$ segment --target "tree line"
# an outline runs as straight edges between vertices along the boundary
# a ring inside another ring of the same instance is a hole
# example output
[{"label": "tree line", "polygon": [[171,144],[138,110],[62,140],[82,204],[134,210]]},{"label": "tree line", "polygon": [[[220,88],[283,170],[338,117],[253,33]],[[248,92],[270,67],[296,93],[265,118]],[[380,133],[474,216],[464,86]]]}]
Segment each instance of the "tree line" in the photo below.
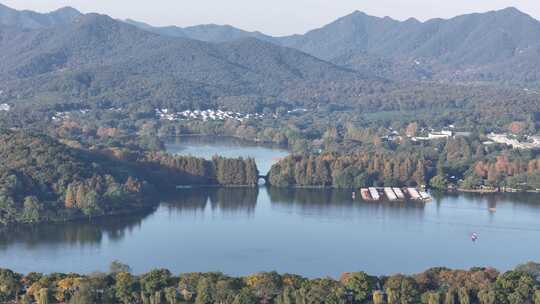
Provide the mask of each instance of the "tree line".
[{"label": "tree line", "polygon": [[331,304],[529,304],[540,304],[540,265],[532,262],[520,265],[513,270],[500,272],[492,268],[472,268],[468,270],[453,270],[446,268],[433,268],[421,273],[412,275],[397,274],[389,276],[373,276],[363,272],[344,273],[338,280],[327,278],[308,279],[294,274],[279,274],[275,272],[264,272],[242,277],[231,277],[218,272],[206,273],[187,273],[176,276],[166,269],[158,269],[139,275],[132,274],[128,265],[115,261],[111,265],[108,273],[95,273],[88,275],[55,273],[47,275],[35,272],[24,275],[5,269],[0,269],[0,300],[4,303],[33,303],[42,304],[57,303],[84,304],[88,303],[167,304],[191,303],[198,304],[314,304],[324,303]]},{"label": "tree line", "polygon": [[151,152],[144,155],[135,162],[141,168],[141,174],[146,174],[150,180],[154,180],[157,185],[166,185],[170,186],[185,185],[210,185],[233,186],[257,186],[259,174],[254,158],[226,158],[218,156],[214,156],[211,160],[189,156],[172,155],[167,153],[159,152]]},{"label": "tree line", "polygon": [[354,188],[376,185],[374,186],[425,185],[429,172],[433,170],[431,161],[418,155],[410,154],[368,153],[359,153],[351,155],[332,154],[289,156],[273,166],[269,174],[269,181],[274,186],[286,187],[291,186]]}]

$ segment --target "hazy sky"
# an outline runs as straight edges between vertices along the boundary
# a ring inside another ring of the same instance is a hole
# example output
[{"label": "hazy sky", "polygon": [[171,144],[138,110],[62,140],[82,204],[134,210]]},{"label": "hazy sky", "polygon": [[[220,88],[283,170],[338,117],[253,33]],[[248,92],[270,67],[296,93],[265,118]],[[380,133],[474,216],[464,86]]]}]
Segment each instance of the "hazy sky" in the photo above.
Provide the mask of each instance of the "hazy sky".
[{"label": "hazy sky", "polygon": [[154,25],[172,25],[185,26],[210,23],[228,24],[250,31],[257,30],[274,35],[284,35],[304,32],[321,26],[358,9],[374,16],[388,16],[401,20],[413,17],[423,20],[435,17],[446,18],[461,14],[473,12],[482,12],[514,6],[540,20],[540,0],[268,0],[264,1],[258,0],[0,0],[4,4],[17,9],[27,9],[45,12],[65,6],[72,6],[84,12],[98,12],[122,19],[129,18],[150,23]]}]

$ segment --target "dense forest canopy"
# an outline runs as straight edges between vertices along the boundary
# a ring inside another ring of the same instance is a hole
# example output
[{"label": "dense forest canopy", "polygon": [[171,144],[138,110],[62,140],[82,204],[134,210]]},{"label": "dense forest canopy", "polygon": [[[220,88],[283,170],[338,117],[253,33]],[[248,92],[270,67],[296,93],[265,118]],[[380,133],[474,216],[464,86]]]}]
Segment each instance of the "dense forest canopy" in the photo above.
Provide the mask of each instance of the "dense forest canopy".
[{"label": "dense forest canopy", "polygon": [[492,268],[473,268],[469,270],[453,270],[445,268],[432,268],[422,273],[411,275],[372,276],[364,272],[352,272],[342,274],[339,280],[328,278],[309,279],[293,274],[280,274],[273,272],[264,272],[242,277],[231,277],[221,273],[187,273],[176,276],[166,269],[158,269],[139,275],[131,275],[129,266],[116,261],[111,264],[109,273],[98,273],[87,275],[57,273],[46,275],[38,273],[23,275],[4,269],[0,269],[0,301],[6,302],[13,301],[20,303],[85,303],[166,304],[189,303],[257,304],[261,303],[274,304],[303,303],[362,304],[366,303],[381,304],[439,304],[443,303],[470,304],[513,304],[540,303],[540,293],[538,277],[540,273],[540,266],[535,263],[527,263],[519,266],[512,270],[502,273]]}]

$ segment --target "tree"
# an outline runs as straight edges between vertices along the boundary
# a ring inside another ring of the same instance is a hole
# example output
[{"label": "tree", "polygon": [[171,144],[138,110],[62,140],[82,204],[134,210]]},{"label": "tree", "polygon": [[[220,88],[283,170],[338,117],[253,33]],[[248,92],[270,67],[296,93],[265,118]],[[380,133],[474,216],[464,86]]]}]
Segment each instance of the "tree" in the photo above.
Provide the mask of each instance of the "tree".
[{"label": "tree", "polygon": [[72,298],[67,302],[70,304],[80,304],[97,303],[97,299],[91,286],[89,282],[82,282],[78,287]]},{"label": "tree", "polygon": [[26,197],[23,204],[24,206],[23,214],[23,218],[24,222],[31,223],[39,222],[41,217],[40,213],[41,213],[42,208],[40,203],[37,197],[33,196],[30,196]]},{"label": "tree", "polygon": [[448,189],[448,183],[447,179],[443,176],[439,175],[437,175],[431,179],[430,182],[430,186],[435,189],[438,190],[443,191]]},{"label": "tree", "polygon": [[128,304],[133,302],[134,296],[138,291],[136,279],[130,274],[126,272],[121,272],[116,274],[116,278],[115,289],[116,296],[120,301],[121,303]]},{"label": "tree", "polygon": [[262,303],[270,303],[272,299],[281,293],[282,282],[280,276],[275,272],[265,272],[250,276],[246,278],[246,284],[251,287],[255,295],[260,298]]},{"label": "tree", "polygon": [[490,289],[483,289],[479,291],[477,295],[479,302],[479,304],[496,304],[496,294],[494,290]]},{"label": "tree", "polygon": [[113,274],[117,274],[122,272],[126,273],[130,273],[131,272],[131,268],[129,265],[119,262],[121,261],[115,260],[110,264],[109,268],[109,272]]},{"label": "tree", "polygon": [[249,288],[243,288],[235,298],[232,304],[259,304],[259,300],[258,299],[252,292]]},{"label": "tree", "polygon": [[168,286],[169,282],[171,278],[171,274],[169,270],[163,269],[157,269],[145,274],[140,277],[141,290],[145,295],[150,296],[154,295],[158,291],[159,291]]},{"label": "tree", "polygon": [[373,292],[373,304],[384,304],[385,302],[385,297],[383,292],[379,290]]},{"label": "tree", "polygon": [[368,275],[364,272],[356,272],[354,273],[347,273],[343,275],[341,281],[345,288],[347,290],[353,293],[355,301],[362,303],[372,298],[372,293],[376,286],[376,279]]},{"label": "tree", "polygon": [[459,303],[462,304],[470,304],[471,302],[471,300],[469,292],[466,287],[462,287],[458,289],[458,293]]},{"label": "tree", "polygon": [[67,189],[66,192],[65,197],[65,201],[64,203],[65,207],[69,209],[75,207],[76,203],[76,196],[74,192],[75,192],[73,184],[70,184]]},{"label": "tree", "polygon": [[45,288],[41,288],[38,293],[37,304],[50,304],[50,294],[49,289]]},{"label": "tree", "polygon": [[168,304],[176,304],[180,299],[179,300],[179,295],[177,289],[173,287],[168,287],[164,289],[165,299],[167,303]]},{"label": "tree", "polygon": [[534,296],[534,304],[540,304],[540,290],[536,290]]},{"label": "tree", "polygon": [[417,163],[415,172],[413,174],[413,178],[417,184],[418,185],[423,186],[421,185],[425,185],[426,181],[426,175],[425,171],[424,164],[423,162],[419,160]]},{"label": "tree", "polygon": [[537,280],[540,279],[540,263],[532,262],[528,262],[523,264],[518,265],[515,269],[515,271],[526,273],[527,273]]},{"label": "tree", "polygon": [[457,304],[457,294],[455,289],[451,288],[446,291],[444,298],[444,304]]},{"label": "tree", "polygon": [[20,275],[14,273],[13,271],[5,269],[0,269],[0,301],[6,302],[15,299],[22,287],[20,282],[21,278]]},{"label": "tree", "polygon": [[276,304],[296,304],[296,296],[297,298],[296,292],[293,288],[289,287],[285,287],[283,291],[276,299]]},{"label": "tree", "polygon": [[208,278],[204,277],[199,281],[197,288],[197,294],[195,302],[195,304],[210,304],[214,303],[213,294],[213,288],[212,283]]},{"label": "tree", "polygon": [[415,281],[411,278],[401,275],[395,275],[388,278],[384,285],[388,295],[389,295],[388,302],[390,304],[394,303],[405,304],[410,304],[417,303],[420,299],[419,289]]}]

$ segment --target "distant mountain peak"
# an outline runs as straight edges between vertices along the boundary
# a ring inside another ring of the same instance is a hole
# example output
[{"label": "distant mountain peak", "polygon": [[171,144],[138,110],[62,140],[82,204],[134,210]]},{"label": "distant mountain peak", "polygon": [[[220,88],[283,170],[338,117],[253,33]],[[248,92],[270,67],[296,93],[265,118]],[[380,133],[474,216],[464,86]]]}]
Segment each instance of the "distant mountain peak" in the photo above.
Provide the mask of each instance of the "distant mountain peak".
[{"label": "distant mountain peak", "polygon": [[78,10],[70,6],[66,6],[58,9],[53,12],[54,13],[70,14],[75,15],[82,15],[82,13]]},{"label": "distant mountain peak", "polygon": [[513,13],[522,14],[526,14],[517,8],[515,7],[510,6],[512,7],[503,8],[505,9],[499,10],[502,12]]},{"label": "distant mountain peak", "polygon": [[36,29],[47,28],[56,26],[69,24],[73,20],[82,15],[82,13],[72,7],[64,7],[48,13],[40,13],[28,10],[17,10],[0,3],[0,24],[12,27],[27,29]]}]

